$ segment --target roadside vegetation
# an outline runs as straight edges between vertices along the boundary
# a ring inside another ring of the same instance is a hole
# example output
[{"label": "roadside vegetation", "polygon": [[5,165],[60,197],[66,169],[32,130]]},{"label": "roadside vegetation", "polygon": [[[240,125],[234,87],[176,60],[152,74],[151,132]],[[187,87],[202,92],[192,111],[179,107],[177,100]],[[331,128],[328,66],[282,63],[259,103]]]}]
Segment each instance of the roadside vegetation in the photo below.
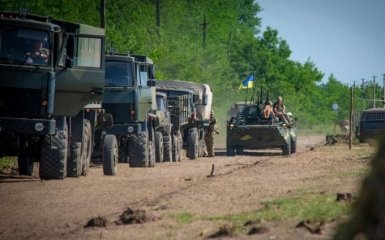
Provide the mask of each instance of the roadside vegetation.
[{"label": "roadside vegetation", "polygon": [[[154,60],[157,66],[156,78],[161,79],[179,79],[189,81],[209,83],[214,90],[214,109],[218,112],[217,118],[227,119],[226,112],[233,102],[248,99],[258,100],[262,89],[262,101],[268,96],[273,101],[277,96],[282,95],[288,110],[294,113],[301,128],[310,128],[321,123],[330,126],[337,121],[349,118],[349,88],[333,75],[326,76],[311,59],[303,63],[292,60],[289,43],[279,35],[279,31],[272,26],[262,30],[261,24],[263,20],[258,16],[262,10],[257,1],[248,0],[212,1],[184,0],[160,0],[159,22],[156,21],[156,1],[131,0],[129,4],[124,0],[106,1],[106,45],[108,50],[149,55]],[[21,1],[5,0],[2,4],[2,10],[16,11],[22,8],[27,8],[31,14],[48,15],[61,19],[84,23],[95,26],[99,25],[99,1],[89,0],[78,1],[72,0],[47,1],[43,0],[25,0]],[[358,110],[370,106],[369,102],[361,99],[371,98],[373,90],[373,83],[354,86],[355,105]],[[252,73],[255,77],[255,89],[239,90],[240,83]],[[332,111],[332,104],[339,105],[338,111]],[[381,97],[381,90],[378,86],[376,95]]]}]

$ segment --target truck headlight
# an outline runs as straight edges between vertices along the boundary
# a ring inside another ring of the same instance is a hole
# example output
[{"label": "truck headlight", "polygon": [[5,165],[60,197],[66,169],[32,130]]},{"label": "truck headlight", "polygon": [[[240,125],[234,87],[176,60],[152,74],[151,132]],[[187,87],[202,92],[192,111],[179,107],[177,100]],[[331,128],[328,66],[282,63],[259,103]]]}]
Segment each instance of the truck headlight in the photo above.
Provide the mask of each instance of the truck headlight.
[{"label": "truck headlight", "polygon": [[127,129],[129,133],[133,133],[134,131],[134,127],[130,126],[127,128]]},{"label": "truck headlight", "polygon": [[37,122],[36,124],[35,122],[35,127],[34,127],[36,131],[40,132],[43,131],[44,127],[44,124],[41,122]]}]

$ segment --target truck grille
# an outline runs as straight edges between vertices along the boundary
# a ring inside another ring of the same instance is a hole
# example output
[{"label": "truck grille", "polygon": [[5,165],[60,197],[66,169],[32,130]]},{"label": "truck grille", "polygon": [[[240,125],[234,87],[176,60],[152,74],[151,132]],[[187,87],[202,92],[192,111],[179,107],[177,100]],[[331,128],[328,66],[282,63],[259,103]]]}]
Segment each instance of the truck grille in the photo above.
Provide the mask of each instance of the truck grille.
[{"label": "truck grille", "polygon": [[134,122],[133,116],[130,115],[130,109],[134,109],[131,103],[111,103],[113,104],[108,103],[104,104],[104,102],[102,106],[105,110],[107,114],[108,113],[112,114],[114,123],[123,123]]},{"label": "truck grille", "polygon": [[36,117],[41,115],[41,94],[42,96],[41,90],[26,89],[14,88],[8,88],[0,87],[0,116],[26,117]]}]

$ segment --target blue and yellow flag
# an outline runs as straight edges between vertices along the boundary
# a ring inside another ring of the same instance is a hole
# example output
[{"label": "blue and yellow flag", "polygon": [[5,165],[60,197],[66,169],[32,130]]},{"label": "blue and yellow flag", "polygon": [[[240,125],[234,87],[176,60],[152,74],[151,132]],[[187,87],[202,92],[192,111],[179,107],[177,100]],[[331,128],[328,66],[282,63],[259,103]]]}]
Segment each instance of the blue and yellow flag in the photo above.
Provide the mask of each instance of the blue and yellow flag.
[{"label": "blue and yellow flag", "polygon": [[240,89],[246,89],[253,88],[254,86],[254,75],[252,75],[254,74],[250,75],[244,80],[242,82],[239,88]]}]

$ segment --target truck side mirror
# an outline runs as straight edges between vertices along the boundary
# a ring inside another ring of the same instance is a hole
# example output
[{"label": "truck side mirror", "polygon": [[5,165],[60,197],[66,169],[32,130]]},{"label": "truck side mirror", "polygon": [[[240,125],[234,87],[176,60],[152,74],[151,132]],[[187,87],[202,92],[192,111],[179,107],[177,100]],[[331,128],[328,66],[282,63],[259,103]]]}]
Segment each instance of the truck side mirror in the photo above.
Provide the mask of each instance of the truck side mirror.
[{"label": "truck side mirror", "polygon": [[152,79],[149,79],[147,82],[147,86],[150,87],[156,86],[156,81]]}]

